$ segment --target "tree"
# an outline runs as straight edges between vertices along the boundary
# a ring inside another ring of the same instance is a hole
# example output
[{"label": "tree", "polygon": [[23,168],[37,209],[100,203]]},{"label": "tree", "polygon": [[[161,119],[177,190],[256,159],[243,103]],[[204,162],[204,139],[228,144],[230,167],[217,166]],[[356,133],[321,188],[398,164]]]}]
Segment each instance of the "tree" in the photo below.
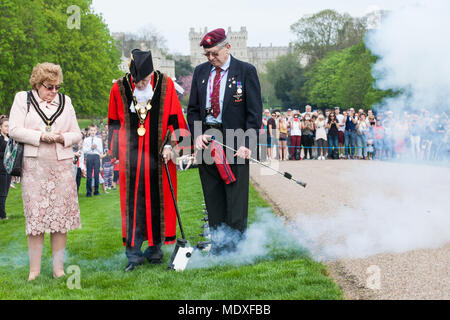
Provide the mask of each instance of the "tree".
[{"label": "tree", "polygon": [[395,94],[391,91],[383,91],[375,89],[373,85],[375,81],[371,73],[371,69],[377,58],[366,48],[363,42],[342,51],[332,52],[328,54],[325,58],[317,62],[305,75],[307,79],[302,89],[303,95],[306,96],[308,103],[322,107],[330,107],[337,106],[348,107],[352,106],[358,108],[367,109],[382,100],[383,97]]},{"label": "tree", "polygon": [[192,83],[192,79],[193,75],[191,74],[187,75],[185,75],[183,76],[177,77],[177,81],[184,90],[184,92],[182,96],[181,94],[180,100],[182,104],[183,105],[187,106],[188,104],[191,87]]},{"label": "tree", "polygon": [[177,79],[178,79],[185,76],[192,75],[194,70],[194,69],[191,65],[190,61],[188,59],[184,59],[176,56],[174,57],[175,63],[175,75]]},{"label": "tree", "polygon": [[269,82],[272,83],[276,98],[279,99],[283,107],[288,107],[301,104],[299,90],[301,88],[303,80],[303,71],[300,62],[299,56],[295,53],[291,53],[283,56],[278,57],[275,61],[266,63],[267,72],[266,76]]},{"label": "tree", "polygon": [[124,33],[119,41],[118,46],[121,51],[126,58],[130,57],[131,51],[136,48],[140,48],[143,46],[148,49],[152,49],[156,48],[160,49],[163,54],[167,56],[168,55],[168,51],[166,43],[166,39],[153,27],[151,25],[147,25],[147,26],[140,29],[136,32],[132,32]]},{"label": "tree", "polygon": [[[109,94],[113,79],[119,77],[121,73],[118,68],[120,61],[120,54],[108,29],[101,17],[91,10],[91,0],[74,0],[70,2],[70,6],[63,0],[45,1],[41,0],[31,1],[21,0],[15,1],[3,0],[0,5],[0,104],[2,113],[8,113],[16,92],[30,89],[29,78],[33,67],[38,63],[47,61],[61,65],[63,71],[64,81],[61,91],[71,97],[78,116],[89,116],[93,115],[106,116]],[[77,11],[76,16],[79,20],[79,27],[73,27],[69,22],[73,15],[68,9],[72,5]]]},{"label": "tree", "polygon": [[340,14],[336,11],[327,9],[312,15],[303,17],[291,26],[291,30],[297,37],[295,44],[296,49],[304,54],[308,55],[311,63],[324,58],[326,54],[332,51],[344,49],[360,42],[366,31],[366,19],[353,18],[347,14]]}]

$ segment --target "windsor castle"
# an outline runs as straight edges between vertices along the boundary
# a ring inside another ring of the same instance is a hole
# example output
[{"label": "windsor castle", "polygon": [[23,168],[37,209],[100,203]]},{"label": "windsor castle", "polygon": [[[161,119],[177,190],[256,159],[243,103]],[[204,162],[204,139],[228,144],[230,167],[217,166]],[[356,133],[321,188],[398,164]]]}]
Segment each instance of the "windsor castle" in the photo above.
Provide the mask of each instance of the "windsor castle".
[{"label": "windsor castle", "polygon": [[[264,47],[260,45],[256,47],[247,47],[248,33],[246,27],[242,27],[239,31],[235,32],[229,27],[227,31],[227,37],[231,45],[231,54],[238,59],[252,64],[257,68],[258,72],[265,72],[265,64],[270,61],[274,61],[279,56],[288,54],[291,50],[289,46],[282,47],[269,45],[271,46]],[[203,49],[199,45],[204,35],[208,32],[207,27],[197,33],[194,28],[191,28],[189,33],[190,49],[190,61],[192,66],[194,67],[206,61],[206,58],[202,55]]]},{"label": "windsor castle", "polygon": [[[287,46],[265,46],[247,47],[248,33],[246,27],[241,27],[239,31],[232,31],[229,26],[227,33],[227,37],[231,45],[231,54],[238,59],[244,61],[248,62],[254,65],[259,73],[266,72],[265,64],[270,61],[274,61],[277,57],[288,54],[292,49]],[[150,43],[140,42],[140,49],[145,50],[152,49],[153,62],[156,69],[168,74],[170,77],[175,78],[175,64],[174,60],[167,58],[160,49],[156,48]],[[189,32],[190,50],[190,61],[193,68],[207,60],[203,55],[203,49],[199,45],[203,36],[208,32],[207,27],[197,32],[192,27]],[[111,34],[119,43],[119,48],[122,54],[120,69],[125,72],[128,72],[129,54],[128,50],[126,50],[124,45],[125,41],[125,33],[121,32]]]}]

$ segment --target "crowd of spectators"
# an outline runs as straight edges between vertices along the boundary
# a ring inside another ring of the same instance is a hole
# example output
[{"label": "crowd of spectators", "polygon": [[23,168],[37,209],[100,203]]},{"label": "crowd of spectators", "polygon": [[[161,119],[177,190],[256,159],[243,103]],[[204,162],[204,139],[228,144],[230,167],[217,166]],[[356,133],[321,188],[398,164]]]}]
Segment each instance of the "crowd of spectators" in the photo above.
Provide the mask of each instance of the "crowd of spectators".
[{"label": "crowd of spectators", "polygon": [[339,107],[322,110],[314,110],[308,105],[303,113],[298,110],[288,109],[286,113],[276,109],[271,111],[267,109],[264,110],[259,146],[261,151],[259,155],[261,160],[300,160],[351,159],[382,160],[405,159],[417,160],[446,161],[450,160],[450,120],[446,112],[433,113],[427,110],[415,111],[403,111],[395,114],[392,110],[377,111],[349,108],[342,111]]}]

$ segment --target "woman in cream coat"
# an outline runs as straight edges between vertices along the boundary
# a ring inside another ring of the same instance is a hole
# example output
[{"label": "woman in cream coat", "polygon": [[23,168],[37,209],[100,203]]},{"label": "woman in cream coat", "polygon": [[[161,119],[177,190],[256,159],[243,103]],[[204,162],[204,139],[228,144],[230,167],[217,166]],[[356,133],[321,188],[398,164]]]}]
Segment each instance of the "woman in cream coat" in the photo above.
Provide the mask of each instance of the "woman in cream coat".
[{"label": "woman in cream coat", "polygon": [[[41,259],[44,242],[44,233],[50,233],[53,262],[53,275],[56,279],[64,275],[64,257],[67,231],[81,227],[80,214],[75,179],[72,166],[73,155],[72,146],[82,139],[74,110],[70,98],[58,92],[63,79],[61,66],[50,63],[43,63],[38,65],[33,69],[30,81],[32,89],[29,93],[23,91],[16,94],[10,114],[10,137],[24,144],[24,154],[22,176],[22,193],[28,240],[30,266],[29,281],[34,279],[40,275]],[[27,94],[31,103],[27,106]]]}]

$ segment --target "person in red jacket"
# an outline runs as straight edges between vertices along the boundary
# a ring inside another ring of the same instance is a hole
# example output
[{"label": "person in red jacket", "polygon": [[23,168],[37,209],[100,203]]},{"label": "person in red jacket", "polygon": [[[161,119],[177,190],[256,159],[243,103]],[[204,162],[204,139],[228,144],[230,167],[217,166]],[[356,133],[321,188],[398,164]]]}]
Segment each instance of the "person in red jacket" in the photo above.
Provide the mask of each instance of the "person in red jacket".
[{"label": "person in red jacket", "polygon": [[[168,165],[171,179],[176,191],[176,166],[172,161],[173,151],[183,139],[183,133],[188,132],[186,124],[173,82],[167,75],[153,69],[151,52],[134,49],[131,54],[130,72],[113,84],[110,95],[108,119],[109,141],[112,156],[119,160],[119,180],[122,221],[122,234],[128,260],[125,271],[132,271],[146,259],[151,263],[162,263],[161,244],[173,244],[176,239],[176,213],[166,173],[164,169],[164,160]],[[141,247],[144,241],[148,241],[148,248],[142,254]]]}]

